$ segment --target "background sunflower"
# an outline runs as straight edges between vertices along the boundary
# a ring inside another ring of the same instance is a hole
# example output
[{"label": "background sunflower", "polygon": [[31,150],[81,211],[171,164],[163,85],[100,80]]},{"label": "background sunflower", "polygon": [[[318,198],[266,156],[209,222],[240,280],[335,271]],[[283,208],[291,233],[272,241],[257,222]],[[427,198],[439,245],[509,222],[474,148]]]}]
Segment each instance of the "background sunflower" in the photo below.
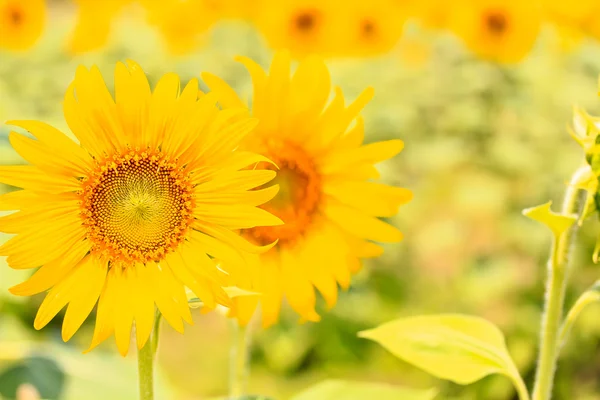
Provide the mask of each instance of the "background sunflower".
[{"label": "background sunflower", "polygon": [[[343,55],[352,48],[341,44],[355,32],[350,23],[335,23],[334,33],[296,47],[285,29],[293,0],[277,8],[265,0],[249,1],[251,12],[221,19],[199,35],[197,44],[179,57],[171,56],[159,29],[148,23],[146,7],[134,2],[114,17],[110,39],[103,48],[72,56],[64,49],[76,24],[76,7],[72,1],[46,2],[49,18],[40,38],[28,53],[4,48],[0,54],[0,119],[41,119],[67,132],[60,103],[77,65],[97,65],[110,82],[115,61],[133,58],[145,67],[152,87],[165,72],[177,72],[184,82],[207,70],[218,74],[248,102],[253,87],[246,70],[232,59],[239,54],[250,57],[266,69],[271,63],[274,47],[289,46],[301,57],[313,50],[326,56],[333,84],[341,86],[348,99],[354,99],[366,86],[374,86],[375,96],[363,111],[367,143],[401,138],[406,144],[401,156],[377,166],[385,183],[410,188],[416,197],[397,216],[387,220],[406,234],[401,245],[385,245],[383,257],[368,263],[355,278],[351,290],[340,293],[336,307],[327,313],[325,301],[318,300],[321,322],[297,325],[298,315],[284,304],[278,324],[255,336],[252,357],[253,376],[250,391],[285,400],[306,387],[327,377],[397,383],[415,387],[439,386],[445,400],[469,399],[512,400],[515,396],[510,384],[500,377],[489,377],[468,388],[437,380],[400,361],[369,342],[357,338],[355,333],[400,316],[445,312],[460,312],[481,315],[499,325],[506,335],[508,346],[527,382],[532,382],[547,243],[547,234],[521,216],[520,210],[547,198],[558,201],[565,181],[580,162],[580,150],[564,130],[571,119],[571,106],[575,103],[597,115],[599,111],[596,87],[600,66],[597,21],[558,17],[542,4],[539,33],[521,59],[506,65],[501,60],[470,50],[466,37],[450,28],[450,21],[459,18],[434,0],[398,1],[404,31],[392,48],[370,58]],[[66,346],[60,343],[61,315],[40,332],[30,329],[43,296],[22,299],[8,293],[7,288],[27,279],[30,274],[3,267],[0,276],[0,394],[9,393],[1,380],[13,372],[43,369],[53,382],[45,394],[48,399],[128,400],[136,396],[134,359],[116,364],[114,348],[107,344],[80,358],[94,332],[92,324],[84,324],[79,335]],[[215,398],[226,392],[229,337],[226,320],[219,315],[192,313],[195,323],[183,336],[165,326],[159,357],[159,397],[183,400]],[[563,354],[556,381],[556,400],[600,400],[599,309],[594,305],[582,315]],[[580,268],[567,293],[567,303],[598,278],[598,269],[590,260],[599,226],[587,225],[574,255]],[[0,164],[24,163],[8,144],[8,127],[0,124]],[[325,15],[331,6],[342,10],[337,14],[360,16],[353,10],[354,2],[302,1]],[[412,63],[404,41],[415,40],[420,62]],[[392,9],[385,14],[377,10],[376,19],[397,20]],[[34,350],[44,361],[30,358]],[[572,1],[573,10],[585,1]],[[15,189],[2,185],[3,193]]]}]

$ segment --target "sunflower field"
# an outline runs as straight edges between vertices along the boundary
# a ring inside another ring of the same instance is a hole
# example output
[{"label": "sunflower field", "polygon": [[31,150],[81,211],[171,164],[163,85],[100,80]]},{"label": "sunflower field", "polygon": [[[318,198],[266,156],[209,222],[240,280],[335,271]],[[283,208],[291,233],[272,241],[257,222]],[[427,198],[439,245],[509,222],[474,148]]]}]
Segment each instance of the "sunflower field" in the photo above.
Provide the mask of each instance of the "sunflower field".
[{"label": "sunflower field", "polygon": [[0,0],[0,400],[600,400],[600,191],[600,2],[596,0],[369,0]]}]

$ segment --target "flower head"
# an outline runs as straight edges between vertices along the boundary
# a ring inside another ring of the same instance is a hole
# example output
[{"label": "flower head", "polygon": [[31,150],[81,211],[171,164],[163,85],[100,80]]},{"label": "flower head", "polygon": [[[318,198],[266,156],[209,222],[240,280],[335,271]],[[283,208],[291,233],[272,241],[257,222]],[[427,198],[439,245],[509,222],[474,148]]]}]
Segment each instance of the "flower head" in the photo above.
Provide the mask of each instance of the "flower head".
[{"label": "flower head", "polygon": [[162,37],[169,52],[174,55],[180,55],[188,53],[192,51],[198,46],[201,35],[207,31],[218,19],[220,15],[220,10],[214,7],[206,0],[143,0],[143,4],[147,12],[147,18],[150,24],[156,26]]},{"label": "flower head", "polygon": [[257,27],[265,37],[270,46],[276,49],[289,48],[297,56],[302,56],[314,52],[321,54],[329,54],[343,39],[337,22],[340,7],[338,1],[301,0],[294,0],[282,2],[277,0],[266,0],[265,4],[254,14],[254,21]]},{"label": "flower head", "polygon": [[404,22],[408,15],[407,11],[397,0],[373,0],[368,2],[353,2],[344,7],[340,7],[339,13],[340,17],[340,27],[344,32],[347,39],[336,52],[342,55],[357,55],[361,56],[386,53],[392,49],[398,42],[403,32]]},{"label": "flower head", "polygon": [[40,267],[29,280],[10,289],[14,295],[32,295],[50,289],[39,309],[33,326],[41,330],[63,307],[67,306],[62,331],[64,341],[70,339],[98,303],[92,348],[114,333],[119,350],[124,355],[128,350],[132,325],[135,321],[138,348],[142,347],[150,335],[156,307],[176,330],[183,331],[183,321],[192,322],[185,291],[186,286],[211,309],[217,304],[230,305],[231,301],[223,289],[224,276],[211,257],[245,256],[246,252],[260,252],[267,248],[251,244],[237,235],[236,230],[281,223],[278,218],[256,207],[272,198],[278,189],[273,186],[252,190],[274,179],[275,171],[244,168],[269,160],[255,153],[234,151],[245,136],[253,130],[257,122],[243,109],[218,110],[213,94],[197,99],[198,80],[191,80],[180,93],[180,79],[173,73],[165,74],[152,92],[142,68],[130,60],[127,64],[117,63],[115,71],[115,99],[111,96],[97,68],[78,68],[74,81],[67,90],[64,102],[65,119],[79,143],[73,141],[55,128],[38,121],[13,121],[9,123],[28,130],[36,139],[12,132],[10,136],[11,145],[32,165],[0,167],[0,181],[23,189],[0,196],[0,210],[19,210],[0,219],[0,231],[17,234],[0,247],[0,255],[6,255],[9,266],[20,269]]},{"label": "flower head", "polygon": [[533,47],[540,31],[542,14],[539,1],[497,0],[461,0],[451,9],[448,23],[451,29],[461,37],[469,48],[480,57],[493,61],[507,63],[513,63],[522,60],[530,51]]},{"label": "flower head", "polygon": [[0,0],[0,48],[11,50],[25,50],[31,48],[37,41],[41,37],[45,23],[46,13],[46,9],[45,0]]},{"label": "flower head", "polygon": [[394,0],[373,0],[369,2],[353,2],[345,3],[340,1],[296,0],[285,2],[273,1],[273,5],[267,4],[255,13],[254,19],[258,28],[265,36],[270,46],[276,49],[289,49],[296,58],[315,53],[327,56],[362,56],[383,53],[390,50],[397,42],[401,35],[406,14],[401,6]]},{"label": "flower head", "polygon": [[78,7],[75,27],[68,41],[67,45],[70,52],[75,53],[80,53],[99,49],[105,45],[109,39],[114,18],[126,4],[131,2],[131,0],[107,0],[100,2],[93,0],[75,0]]},{"label": "flower head", "polygon": [[[249,272],[246,278],[234,282],[237,286],[262,293],[261,301],[264,326],[272,325],[278,318],[281,300],[284,295],[294,310],[307,320],[316,321],[319,317],[315,310],[315,288],[321,293],[330,308],[336,303],[338,283],[343,289],[349,286],[352,273],[359,270],[362,258],[375,257],[384,252],[380,246],[372,242],[399,242],[403,237],[396,228],[378,219],[395,215],[399,206],[410,200],[411,191],[375,182],[379,175],[374,164],[392,157],[401,151],[403,144],[399,139],[363,145],[364,129],[359,113],[373,96],[373,89],[367,89],[352,103],[346,107],[342,91],[336,88],[334,99],[328,104],[331,88],[329,72],[322,59],[311,56],[302,61],[290,79],[290,53],[283,51],[276,54],[268,74],[248,58],[239,58],[252,75],[254,86],[252,113],[261,120],[255,134],[241,145],[271,158],[278,169],[277,181],[281,188],[277,196],[263,207],[281,218],[285,224],[277,227],[259,227],[243,230],[243,236],[260,246],[279,238],[276,246],[266,253],[247,257]],[[229,86],[214,75],[203,74],[203,78],[224,107],[239,107],[245,105]],[[232,312],[242,324],[247,323],[257,305],[257,298],[235,298]],[[222,266],[226,270],[236,271],[236,264],[225,260]]]}]

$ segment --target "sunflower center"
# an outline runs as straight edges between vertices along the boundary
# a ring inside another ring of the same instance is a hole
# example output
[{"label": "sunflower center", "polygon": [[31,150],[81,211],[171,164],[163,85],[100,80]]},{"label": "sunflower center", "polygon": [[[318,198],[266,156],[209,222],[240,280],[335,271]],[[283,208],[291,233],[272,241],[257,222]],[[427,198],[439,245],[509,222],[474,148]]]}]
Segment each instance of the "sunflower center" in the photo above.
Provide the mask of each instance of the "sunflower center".
[{"label": "sunflower center", "polygon": [[488,31],[494,35],[499,36],[503,34],[507,30],[508,26],[508,21],[507,17],[504,12],[495,10],[488,13],[485,18],[485,24]]},{"label": "sunflower center", "polygon": [[16,9],[12,9],[10,12],[9,16],[10,20],[13,24],[14,25],[19,25],[21,22],[23,18],[23,16],[20,10]]},{"label": "sunflower center", "polygon": [[164,157],[161,153],[138,153],[133,151],[128,154],[111,159],[100,165],[84,186],[82,206],[82,215],[88,231],[88,237],[93,243],[92,251],[105,257],[114,264],[129,265],[136,262],[143,263],[161,260],[164,256],[172,251],[184,240],[186,231],[192,220],[192,187],[183,171]]},{"label": "sunflower center", "polygon": [[[269,143],[267,155],[279,168],[274,183],[279,184],[280,189],[277,195],[268,203],[262,207],[282,219],[285,225],[266,227],[257,227],[247,231],[248,235],[257,242],[261,244],[268,244],[279,239],[279,245],[289,244],[301,236],[312,223],[321,198],[321,179],[315,165],[302,148],[291,143],[284,142],[282,143]],[[276,169],[273,165],[266,168]]]},{"label": "sunflower center", "polygon": [[361,30],[363,37],[368,38],[369,38],[373,37],[376,33],[376,28],[374,23],[370,20],[364,20],[361,26]]},{"label": "sunflower center", "polygon": [[294,24],[297,30],[303,32],[307,32],[311,31],[316,27],[318,16],[316,11],[312,10],[305,10],[300,13],[296,16],[294,20]]}]

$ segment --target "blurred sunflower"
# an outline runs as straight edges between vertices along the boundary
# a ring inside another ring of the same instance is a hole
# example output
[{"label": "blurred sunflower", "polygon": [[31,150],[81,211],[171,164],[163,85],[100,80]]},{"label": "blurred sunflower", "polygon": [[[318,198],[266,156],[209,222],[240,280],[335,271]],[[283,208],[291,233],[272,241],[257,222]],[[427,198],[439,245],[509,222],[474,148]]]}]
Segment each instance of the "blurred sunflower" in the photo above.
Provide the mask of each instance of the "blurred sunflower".
[{"label": "blurred sunflower", "polygon": [[96,50],[104,46],[109,39],[113,20],[125,5],[133,0],[107,0],[100,2],[96,0],[75,0],[78,7],[77,11],[75,28],[69,38],[67,46],[69,51],[75,54]]},{"label": "blurred sunflower", "polygon": [[203,5],[213,13],[217,15],[219,19],[246,19],[250,18],[256,10],[260,8],[260,0],[203,0]]},{"label": "blurred sunflower", "polygon": [[434,29],[442,29],[447,27],[450,7],[447,6],[444,0],[432,0],[422,1],[412,0],[407,7],[411,10],[411,14],[417,18],[425,28]]},{"label": "blurred sunflower", "polygon": [[38,40],[41,36],[45,25],[46,13],[46,7],[45,0],[0,0],[0,48],[11,50],[26,50],[32,47]]},{"label": "blurred sunflower", "polygon": [[66,342],[77,331],[97,303],[96,325],[90,349],[114,334],[119,351],[124,355],[128,352],[131,331],[134,320],[138,348],[145,344],[151,333],[156,306],[171,326],[182,333],[183,321],[192,322],[184,287],[191,289],[209,309],[231,303],[221,284],[221,272],[209,256],[265,250],[242,239],[234,230],[282,223],[279,219],[256,206],[270,200],[277,191],[276,185],[251,191],[273,179],[276,172],[267,170],[240,170],[266,158],[253,153],[233,151],[257,123],[245,109],[218,110],[212,94],[197,101],[198,80],[190,80],[181,93],[178,75],[170,73],[161,78],[152,93],[142,68],[129,61],[127,65],[118,62],[115,71],[115,101],[111,96],[97,67],[89,69],[80,66],[65,96],[64,105],[65,120],[81,144],[77,144],[51,126],[35,121],[14,121],[9,123],[28,130],[37,140],[12,132],[10,136],[11,145],[32,165],[0,167],[0,181],[23,189],[0,196],[0,210],[19,210],[0,219],[0,231],[16,235],[0,247],[0,254],[7,256],[8,265],[16,269],[40,268],[25,282],[10,289],[13,294],[26,296],[50,290],[39,309],[33,325],[37,329],[44,327],[63,307],[67,306],[61,335]]},{"label": "blurred sunflower", "polygon": [[482,58],[501,63],[513,63],[522,60],[533,48],[541,28],[542,14],[540,1],[500,0],[460,0],[455,3],[450,11],[449,24],[451,29],[462,38],[466,45],[476,54]]},{"label": "blurred sunflower", "polygon": [[368,2],[350,2],[338,10],[338,27],[344,34],[348,41],[337,49],[332,49],[332,52],[342,55],[350,55],[365,56],[384,53],[390,51],[398,42],[403,32],[404,22],[408,16],[408,10],[404,8],[395,0],[372,0]]},{"label": "blurred sunflower", "polygon": [[566,2],[563,0],[542,0],[543,4],[544,10],[551,20],[571,25],[578,25],[589,17],[591,13],[598,9],[598,0],[579,0],[570,2]]},{"label": "blurred sunflower", "polygon": [[344,34],[348,28],[340,25],[339,12],[348,5],[338,0],[325,1],[315,0],[291,0],[282,2],[278,0],[264,0],[263,4],[256,12],[253,20],[257,28],[264,36],[271,48],[280,49],[285,48],[291,50],[294,56],[299,57],[312,53],[318,53],[322,55],[329,55],[334,51],[342,51],[341,46],[348,42]]},{"label": "blurred sunflower", "polygon": [[560,40],[561,49],[568,51],[578,47],[582,42],[588,29],[588,23],[600,10],[600,6],[596,0],[582,0],[568,3],[563,1],[555,0],[543,0],[543,5],[546,18],[554,24]]},{"label": "blurred sunflower", "polygon": [[[282,296],[286,297],[292,308],[306,320],[317,321],[315,288],[321,293],[330,308],[337,302],[337,285],[348,289],[351,274],[359,270],[362,258],[379,256],[384,250],[373,242],[399,242],[403,236],[396,228],[381,221],[378,217],[390,217],[396,214],[398,207],[411,199],[411,191],[370,181],[380,176],[374,164],[392,157],[401,151],[404,143],[398,139],[363,145],[364,129],[359,113],[373,96],[373,89],[367,89],[346,108],[341,90],[336,89],[334,99],[327,105],[331,90],[328,68],[320,58],[311,55],[302,61],[290,80],[290,54],[284,51],[277,53],[267,74],[254,62],[246,58],[239,59],[250,72],[254,85],[252,112],[260,121],[256,134],[242,143],[243,147],[271,158],[279,169],[276,180],[281,189],[277,196],[262,208],[283,219],[285,225],[267,228],[263,227],[243,230],[243,236],[259,246],[278,240],[277,245],[264,255],[247,255],[248,272],[236,270],[237,261],[223,259],[222,267],[233,276],[244,278],[233,282],[241,287],[260,292],[264,327],[277,322]],[[244,104],[233,90],[221,79],[211,74],[203,74],[203,79],[224,107],[240,107]],[[243,324],[248,323],[259,301],[256,297],[234,298],[231,313]]]},{"label": "blurred sunflower", "polygon": [[595,2],[594,6],[587,15],[587,18],[584,19],[581,25],[584,32],[588,35],[600,41],[600,3]]},{"label": "blurred sunflower", "polygon": [[159,30],[169,52],[174,55],[183,55],[191,52],[200,45],[201,35],[207,32],[219,18],[219,9],[211,6],[206,0],[143,0],[142,5],[146,8],[148,22]]}]

